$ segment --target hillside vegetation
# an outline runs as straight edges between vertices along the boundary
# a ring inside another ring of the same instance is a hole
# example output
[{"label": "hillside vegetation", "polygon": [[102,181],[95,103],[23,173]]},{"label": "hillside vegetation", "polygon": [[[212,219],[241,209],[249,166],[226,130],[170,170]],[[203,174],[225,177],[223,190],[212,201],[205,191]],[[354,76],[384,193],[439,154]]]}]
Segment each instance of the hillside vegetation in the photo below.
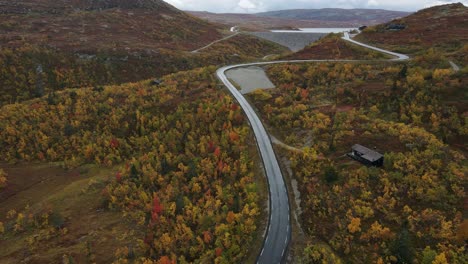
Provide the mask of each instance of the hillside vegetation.
[{"label": "hillside vegetation", "polygon": [[[449,54],[462,52],[466,54],[468,38],[468,8],[461,3],[438,6],[422,10],[406,17],[383,24],[367,28],[363,33],[357,36],[357,40],[367,43],[379,45],[395,51],[399,51],[405,53],[417,53],[425,50],[429,48],[433,48],[441,52]],[[398,30],[391,29],[391,24],[404,25],[406,29]],[[466,57],[460,60],[465,66],[467,64]],[[452,54],[456,57],[458,55]]]},{"label": "hillside vegetation", "polygon": [[[161,1],[92,1],[79,0],[75,1],[0,1],[0,108],[0,147],[5,154],[0,159],[0,263],[32,262],[36,263],[237,263],[255,258],[260,242],[260,228],[265,214],[259,205],[264,201],[263,179],[256,177],[254,163],[258,158],[250,130],[239,107],[226,93],[218,88],[214,75],[215,67],[207,67],[185,72],[179,70],[208,65],[244,62],[273,53],[282,53],[284,48],[266,41],[241,34],[196,53],[190,52],[224,36],[220,28],[179,11]],[[141,80],[156,76],[160,81]],[[109,85],[138,80],[139,82]]]},{"label": "hillside vegetation", "polygon": [[[159,0],[145,0],[136,2],[128,0],[90,1],[82,0],[70,2],[66,1],[24,1],[20,3],[5,3],[0,6],[1,21],[0,25],[1,35],[0,42],[3,46],[12,47],[22,46],[26,43],[56,48],[65,51],[79,52],[86,54],[103,50],[117,50],[129,52],[153,52],[160,48],[169,48],[177,50],[191,50],[217,39],[221,36],[216,27],[209,23],[186,14],[170,6]],[[25,11],[14,11],[20,9]]]},{"label": "hillside vegetation", "polygon": [[342,34],[330,34],[299,51],[282,57],[283,59],[292,60],[299,60],[316,59],[321,60],[336,59],[368,60],[383,59],[388,58],[384,54],[367,49],[350,43],[342,39]]},{"label": "hillside vegetation", "polygon": [[[0,145],[4,153],[1,160],[11,162],[40,162],[57,162],[70,169],[90,164],[112,169],[109,179],[99,178],[91,186],[100,190],[102,203],[99,210],[122,212],[134,232],[124,232],[128,245],[118,243],[100,258],[141,262],[151,259],[164,263],[220,262],[225,263],[239,263],[246,257],[258,227],[260,211],[258,190],[253,171],[254,152],[246,146],[253,144],[252,135],[239,107],[226,93],[216,87],[213,67],[163,77],[164,84],[157,87],[149,85],[148,81],[117,86],[108,86],[101,89],[76,89],[57,92],[53,98],[43,98],[2,107],[0,118]],[[0,260],[14,258],[18,260],[27,258],[21,252],[28,252],[32,261],[40,257],[41,250],[55,244],[64,249],[78,246],[79,241],[64,243],[61,239],[71,227],[73,220],[64,218],[59,226],[48,220],[65,212],[48,209],[47,203],[25,208],[12,208],[13,212],[0,216],[3,228],[0,234]],[[73,251],[66,257],[76,261],[84,259],[87,253]],[[50,251],[49,262],[56,262],[63,257],[59,251]],[[90,245],[101,244],[101,238],[89,235]],[[24,243],[8,244],[13,240],[25,241]],[[96,252],[100,248],[90,248],[87,252]]]},{"label": "hillside vegetation", "polygon": [[[215,77],[217,65],[255,60],[269,54],[284,54],[285,48],[246,34],[240,34],[197,52],[191,52],[227,35],[221,28],[186,14],[159,0],[46,0],[0,1],[0,207],[0,263],[140,263],[144,264],[205,263],[252,263],[260,251],[268,221],[266,181],[252,131],[240,106]],[[455,72],[447,59],[464,62],[468,56],[465,6],[447,5],[425,10],[393,22],[406,26],[401,30],[388,30],[389,24],[369,28],[357,38],[396,50],[413,52],[411,61],[328,62],[266,65],[266,73],[277,88],[252,92],[248,97],[277,143],[276,152],[286,179],[291,181],[291,209],[291,231],[293,235],[289,250],[292,263],[382,263],[468,264],[466,248],[468,220],[466,204],[468,123],[467,68]],[[333,34],[285,59],[383,59],[387,56],[349,44]],[[383,167],[368,167],[346,156],[354,144],[361,144],[385,154]]]},{"label": "hillside vegetation", "polygon": [[[253,92],[251,98],[275,136],[287,144],[300,150],[280,149],[284,171],[292,171],[291,177],[297,180],[300,192],[302,213],[302,228],[307,231],[310,245],[295,252],[298,262],[330,261],[337,263],[431,263],[435,258],[447,260],[440,263],[463,263],[467,262],[464,244],[466,238],[465,193],[464,188],[467,178],[465,162],[467,133],[466,114],[466,100],[453,102],[452,96],[462,89],[466,76],[435,64],[424,66],[425,56],[409,64],[332,64],[276,65],[268,68],[268,74],[278,89]],[[345,156],[354,144],[361,144],[385,153],[385,165],[381,168],[367,167]]]},{"label": "hillside vegetation", "polygon": [[27,45],[20,48],[11,49],[7,48],[0,48],[0,88],[2,92],[0,96],[0,105],[17,102],[43,96],[52,97],[54,92],[67,88],[93,87],[97,88],[106,84],[116,84],[145,79],[152,77],[160,77],[165,74],[198,67],[202,65],[216,65],[230,63],[237,63],[254,60],[265,55],[284,52],[285,48],[267,41],[244,35],[239,35],[234,38],[215,44],[208,49],[198,53],[192,53],[161,49],[157,53],[147,54],[143,56],[134,56],[130,54],[110,51],[94,55],[77,55],[53,49]]},{"label": "hillside vegetation", "polygon": [[208,65],[214,65],[251,60],[268,54],[281,52],[282,48],[265,41],[253,38],[239,37],[226,43],[210,53],[194,54],[189,52],[223,37],[219,27],[186,14],[160,1],[155,0],[135,1],[89,1],[82,0],[73,2],[63,1],[44,1],[0,2],[0,88],[2,92],[0,96],[0,105],[40,97],[64,88],[95,87],[107,84],[116,84],[141,80]]}]

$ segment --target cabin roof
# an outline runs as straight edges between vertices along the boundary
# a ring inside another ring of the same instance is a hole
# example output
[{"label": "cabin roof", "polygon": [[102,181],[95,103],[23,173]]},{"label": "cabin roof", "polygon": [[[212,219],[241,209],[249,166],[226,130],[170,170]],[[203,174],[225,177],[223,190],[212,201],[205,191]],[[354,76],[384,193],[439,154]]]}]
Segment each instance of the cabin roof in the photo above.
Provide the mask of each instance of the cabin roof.
[{"label": "cabin roof", "polygon": [[384,157],[383,155],[375,151],[361,145],[357,144],[356,144],[352,146],[352,150],[358,152],[362,154],[361,157],[372,162],[374,162]]}]

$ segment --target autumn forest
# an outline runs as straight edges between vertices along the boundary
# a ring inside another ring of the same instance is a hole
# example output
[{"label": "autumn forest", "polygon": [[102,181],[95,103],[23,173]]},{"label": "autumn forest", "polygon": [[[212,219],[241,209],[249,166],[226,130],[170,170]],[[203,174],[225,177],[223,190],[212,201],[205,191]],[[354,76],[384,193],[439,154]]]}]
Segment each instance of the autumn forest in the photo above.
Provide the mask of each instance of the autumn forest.
[{"label": "autumn forest", "polygon": [[[330,33],[297,52],[247,32],[238,32],[226,24],[205,21],[181,11],[160,0],[126,1],[29,1],[0,4],[0,263],[140,263],[149,264],[220,263],[256,263],[264,253],[272,224],[272,190],[277,183],[268,178],[268,161],[263,155],[252,120],[216,71],[222,66],[261,61],[266,65],[256,65],[275,88],[257,88],[243,95],[265,128],[287,190],[288,208],[288,239],[284,243],[282,263],[314,264],[325,263],[428,264],[468,263],[466,248],[468,239],[467,202],[467,139],[468,32],[461,26],[449,27],[468,17],[468,8],[460,4],[429,8],[385,24],[370,26],[355,37],[359,41],[410,55],[410,60],[396,60],[390,55],[342,40],[342,33]],[[350,153],[354,144],[361,144],[383,155],[383,166],[370,166],[351,158]],[[408,26],[408,31],[388,29],[396,24]],[[452,39],[432,38],[428,34],[446,34]],[[396,42],[410,33],[415,35],[413,40]],[[242,93],[242,86],[229,79]]]}]

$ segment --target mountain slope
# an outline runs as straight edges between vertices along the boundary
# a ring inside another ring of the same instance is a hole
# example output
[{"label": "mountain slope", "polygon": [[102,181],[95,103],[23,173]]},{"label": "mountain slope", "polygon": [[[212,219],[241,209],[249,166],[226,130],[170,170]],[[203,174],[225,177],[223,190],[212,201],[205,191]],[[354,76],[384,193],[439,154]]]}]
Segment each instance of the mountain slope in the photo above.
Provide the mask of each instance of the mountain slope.
[{"label": "mountain slope", "polygon": [[376,52],[350,43],[342,39],[342,34],[329,34],[323,38],[309,45],[303,49],[299,51],[282,57],[281,59],[292,60],[319,59],[325,60],[330,59],[353,59],[357,60],[362,59],[384,59],[387,57],[382,53]]},{"label": "mountain slope", "polygon": [[0,73],[0,105],[42,96],[51,92],[68,87],[81,87],[128,82],[140,80],[202,65],[202,59],[192,58],[193,63],[189,63],[185,54],[189,51],[207,44],[214,40],[222,37],[217,27],[205,21],[190,16],[159,0],[111,0],[101,1],[79,0],[67,1],[46,0],[6,1],[0,0]]},{"label": "mountain slope", "polygon": [[[448,52],[453,52],[463,48],[468,42],[468,8],[461,4],[449,4],[425,9],[406,17],[399,19],[380,25],[366,29],[363,33],[357,36],[357,39],[365,42],[383,45],[392,49],[412,53],[423,51],[430,47],[436,48]],[[395,25],[402,25],[404,29],[394,29]]]},{"label": "mountain slope", "polygon": [[[246,52],[238,51],[236,56],[228,50],[220,50],[215,52],[194,54],[189,52],[223,37],[221,27],[182,12],[160,0],[112,0],[100,1],[82,0],[64,1],[42,0],[10,1],[0,0],[0,105],[26,100],[35,97],[40,97],[61,89],[117,84],[162,76],[166,74],[207,65],[217,65],[231,62],[236,63],[247,60],[253,60],[257,53],[261,57],[281,49],[263,41],[254,39],[244,44]],[[236,46],[232,40],[225,43]],[[251,48],[255,48],[255,52],[248,52]]]},{"label": "mountain slope", "polygon": [[129,0],[73,0],[69,1],[65,0],[57,0],[53,1],[49,0],[37,0],[15,1],[6,1],[2,0],[0,3],[0,12],[5,13],[28,13],[32,12],[49,13],[57,13],[72,12],[78,10],[101,10],[114,8],[131,9],[140,8],[140,9],[163,10],[170,10],[173,12],[180,12],[175,8],[163,1],[159,0],[137,0],[133,1]]},{"label": "mountain slope", "polygon": [[69,1],[57,1],[44,0],[40,1],[30,1],[14,2],[0,1],[0,12],[1,16],[0,31],[1,35],[0,42],[1,46],[14,47],[27,43],[43,44],[61,49],[79,50],[100,49],[116,49],[135,50],[163,48],[190,50],[221,37],[216,27],[206,22],[188,15],[159,0],[142,0],[138,1],[122,0],[94,1],[87,0]]}]

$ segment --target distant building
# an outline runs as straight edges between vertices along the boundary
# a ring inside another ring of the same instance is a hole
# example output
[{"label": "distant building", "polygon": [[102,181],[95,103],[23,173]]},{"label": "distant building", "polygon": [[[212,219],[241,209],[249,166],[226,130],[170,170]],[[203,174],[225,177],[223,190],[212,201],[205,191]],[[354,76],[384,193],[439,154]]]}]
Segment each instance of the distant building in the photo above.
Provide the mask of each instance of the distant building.
[{"label": "distant building", "polygon": [[358,144],[357,144],[352,147],[352,152],[348,154],[348,156],[354,159],[359,161],[364,164],[370,166],[376,166],[378,167],[383,166],[384,159],[383,155],[375,151]]},{"label": "distant building", "polygon": [[154,79],[156,80],[152,80],[150,83],[150,85],[154,86],[158,86],[162,84],[162,80]]},{"label": "distant building", "polygon": [[396,31],[402,30],[406,28],[406,25],[402,24],[389,24],[386,28],[387,30],[391,30]]}]

